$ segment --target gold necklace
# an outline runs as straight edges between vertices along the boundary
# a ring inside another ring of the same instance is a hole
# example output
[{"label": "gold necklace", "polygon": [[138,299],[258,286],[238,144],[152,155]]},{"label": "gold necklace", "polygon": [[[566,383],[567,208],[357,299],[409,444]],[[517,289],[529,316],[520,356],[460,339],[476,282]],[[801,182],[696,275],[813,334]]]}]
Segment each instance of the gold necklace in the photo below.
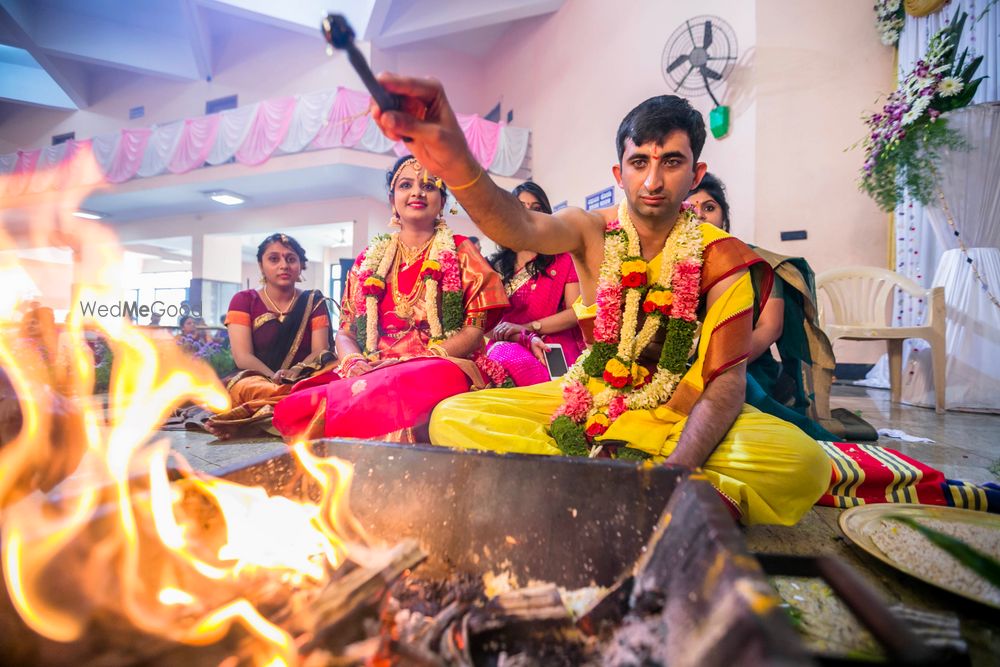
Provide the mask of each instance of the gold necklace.
[{"label": "gold necklace", "polygon": [[264,297],[270,307],[278,316],[278,321],[283,322],[287,314],[297,299],[298,294],[295,294],[283,312],[268,295],[266,284],[262,291]]},{"label": "gold necklace", "polygon": [[414,264],[416,260],[420,258],[427,250],[433,241],[434,235],[428,241],[419,247],[414,249],[406,245],[401,241],[398,241],[398,256],[401,256],[402,262],[402,270],[405,270]]},{"label": "gold necklace", "polygon": [[[412,321],[415,304],[421,293],[421,287],[424,281],[418,276],[413,287],[408,294],[404,297],[399,290],[399,275],[402,263],[399,252],[393,260],[393,267],[391,273],[391,279],[392,293],[394,305],[394,312],[398,318],[408,321]],[[405,247],[400,244],[400,248]]]}]

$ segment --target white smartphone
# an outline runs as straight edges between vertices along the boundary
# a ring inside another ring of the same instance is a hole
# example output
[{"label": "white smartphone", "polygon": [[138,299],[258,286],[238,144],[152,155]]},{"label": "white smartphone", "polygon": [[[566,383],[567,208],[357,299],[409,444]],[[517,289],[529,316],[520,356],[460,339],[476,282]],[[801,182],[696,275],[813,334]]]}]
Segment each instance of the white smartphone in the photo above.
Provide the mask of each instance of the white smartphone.
[{"label": "white smartphone", "polygon": [[550,378],[554,379],[565,375],[568,370],[568,366],[564,352],[561,344],[547,344],[549,348],[545,353],[546,366],[549,372]]}]

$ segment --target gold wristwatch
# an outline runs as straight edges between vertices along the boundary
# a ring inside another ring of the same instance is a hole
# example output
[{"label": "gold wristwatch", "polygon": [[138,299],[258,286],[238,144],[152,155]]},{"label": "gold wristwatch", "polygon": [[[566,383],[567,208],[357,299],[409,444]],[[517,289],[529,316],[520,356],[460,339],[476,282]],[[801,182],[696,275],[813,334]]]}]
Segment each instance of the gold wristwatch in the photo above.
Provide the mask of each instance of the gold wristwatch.
[{"label": "gold wristwatch", "polygon": [[529,324],[530,329],[536,333],[540,332],[542,326],[540,321],[536,320]]}]

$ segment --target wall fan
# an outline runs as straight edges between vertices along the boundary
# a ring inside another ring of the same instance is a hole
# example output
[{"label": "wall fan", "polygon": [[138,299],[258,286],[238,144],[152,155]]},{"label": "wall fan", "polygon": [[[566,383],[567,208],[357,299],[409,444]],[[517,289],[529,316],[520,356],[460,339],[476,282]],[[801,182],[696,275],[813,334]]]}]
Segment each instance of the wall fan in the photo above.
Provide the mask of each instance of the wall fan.
[{"label": "wall fan", "polygon": [[729,108],[720,104],[713,90],[713,86],[719,86],[730,74],[737,60],[738,48],[735,32],[727,22],[715,16],[698,16],[687,20],[676,29],[667,41],[663,51],[661,67],[665,79],[675,92],[689,96],[696,96],[707,93],[716,106],[710,113],[710,126],[713,136],[719,139],[729,131]]}]

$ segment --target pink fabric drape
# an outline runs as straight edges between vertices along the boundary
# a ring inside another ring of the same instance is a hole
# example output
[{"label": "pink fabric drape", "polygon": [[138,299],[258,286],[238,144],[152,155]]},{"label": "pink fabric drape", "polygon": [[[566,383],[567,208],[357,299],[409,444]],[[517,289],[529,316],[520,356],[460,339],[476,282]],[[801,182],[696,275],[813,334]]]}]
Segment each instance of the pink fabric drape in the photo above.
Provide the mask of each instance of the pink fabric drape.
[{"label": "pink fabric drape", "polygon": [[[231,156],[244,165],[258,165],[270,159],[293,136],[291,151],[344,147],[382,153],[390,150],[400,156],[410,153],[405,143],[386,140],[367,114],[371,100],[369,94],[340,87],[335,91],[300,97],[285,97],[256,103],[256,111],[244,106],[245,114],[228,115],[224,132],[220,114],[187,119],[156,128],[123,129],[115,133],[44,149],[24,150],[0,156],[0,197],[10,197],[106,182],[121,183],[133,178],[155,176],[166,171],[179,174],[204,166],[211,158],[211,165],[223,162]],[[456,115],[474,156],[484,168],[502,175],[514,174],[525,158],[528,130],[521,128],[509,128],[474,115]]]},{"label": "pink fabric drape", "polygon": [[16,196],[24,193],[35,171],[36,166],[41,154],[41,149],[37,149],[28,151],[22,150],[17,151],[18,158],[8,183],[6,196]]},{"label": "pink fabric drape", "polygon": [[272,100],[268,100],[260,103],[257,114],[245,141],[235,154],[236,160],[242,164],[253,166],[260,164],[268,160],[287,135],[290,123],[294,114],[296,102],[294,96]]},{"label": "pink fabric drape", "polygon": [[216,114],[185,120],[182,134],[175,152],[167,167],[170,172],[177,174],[185,173],[203,165],[214,143],[220,120],[220,116]]},{"label": "pink fabric drape", "polygon": [[320,130],[312,143],[313,148],[352,147],[359,143],[368,125],[370,118],[366,113],[370,105],[371,98],[367,94],[343,88],[339,88],[326,123]]},{"label": "pink fabric drape", "polygon": [[491,164],[496,154],[500,127],[498,123],[485,120],[478,115],[469,115],[457,114],[457,119],[466,139],[470,149],[477,161],[487,170]]},{"label": "pink fabric drape", "polygon": [[106,180],[112,183],[121,183],[131,179],[135,176],[142,162],[143,156],[151,134],[151,129],[131,129],[122,130],[118,150],[112,158],[105,175]]}]

